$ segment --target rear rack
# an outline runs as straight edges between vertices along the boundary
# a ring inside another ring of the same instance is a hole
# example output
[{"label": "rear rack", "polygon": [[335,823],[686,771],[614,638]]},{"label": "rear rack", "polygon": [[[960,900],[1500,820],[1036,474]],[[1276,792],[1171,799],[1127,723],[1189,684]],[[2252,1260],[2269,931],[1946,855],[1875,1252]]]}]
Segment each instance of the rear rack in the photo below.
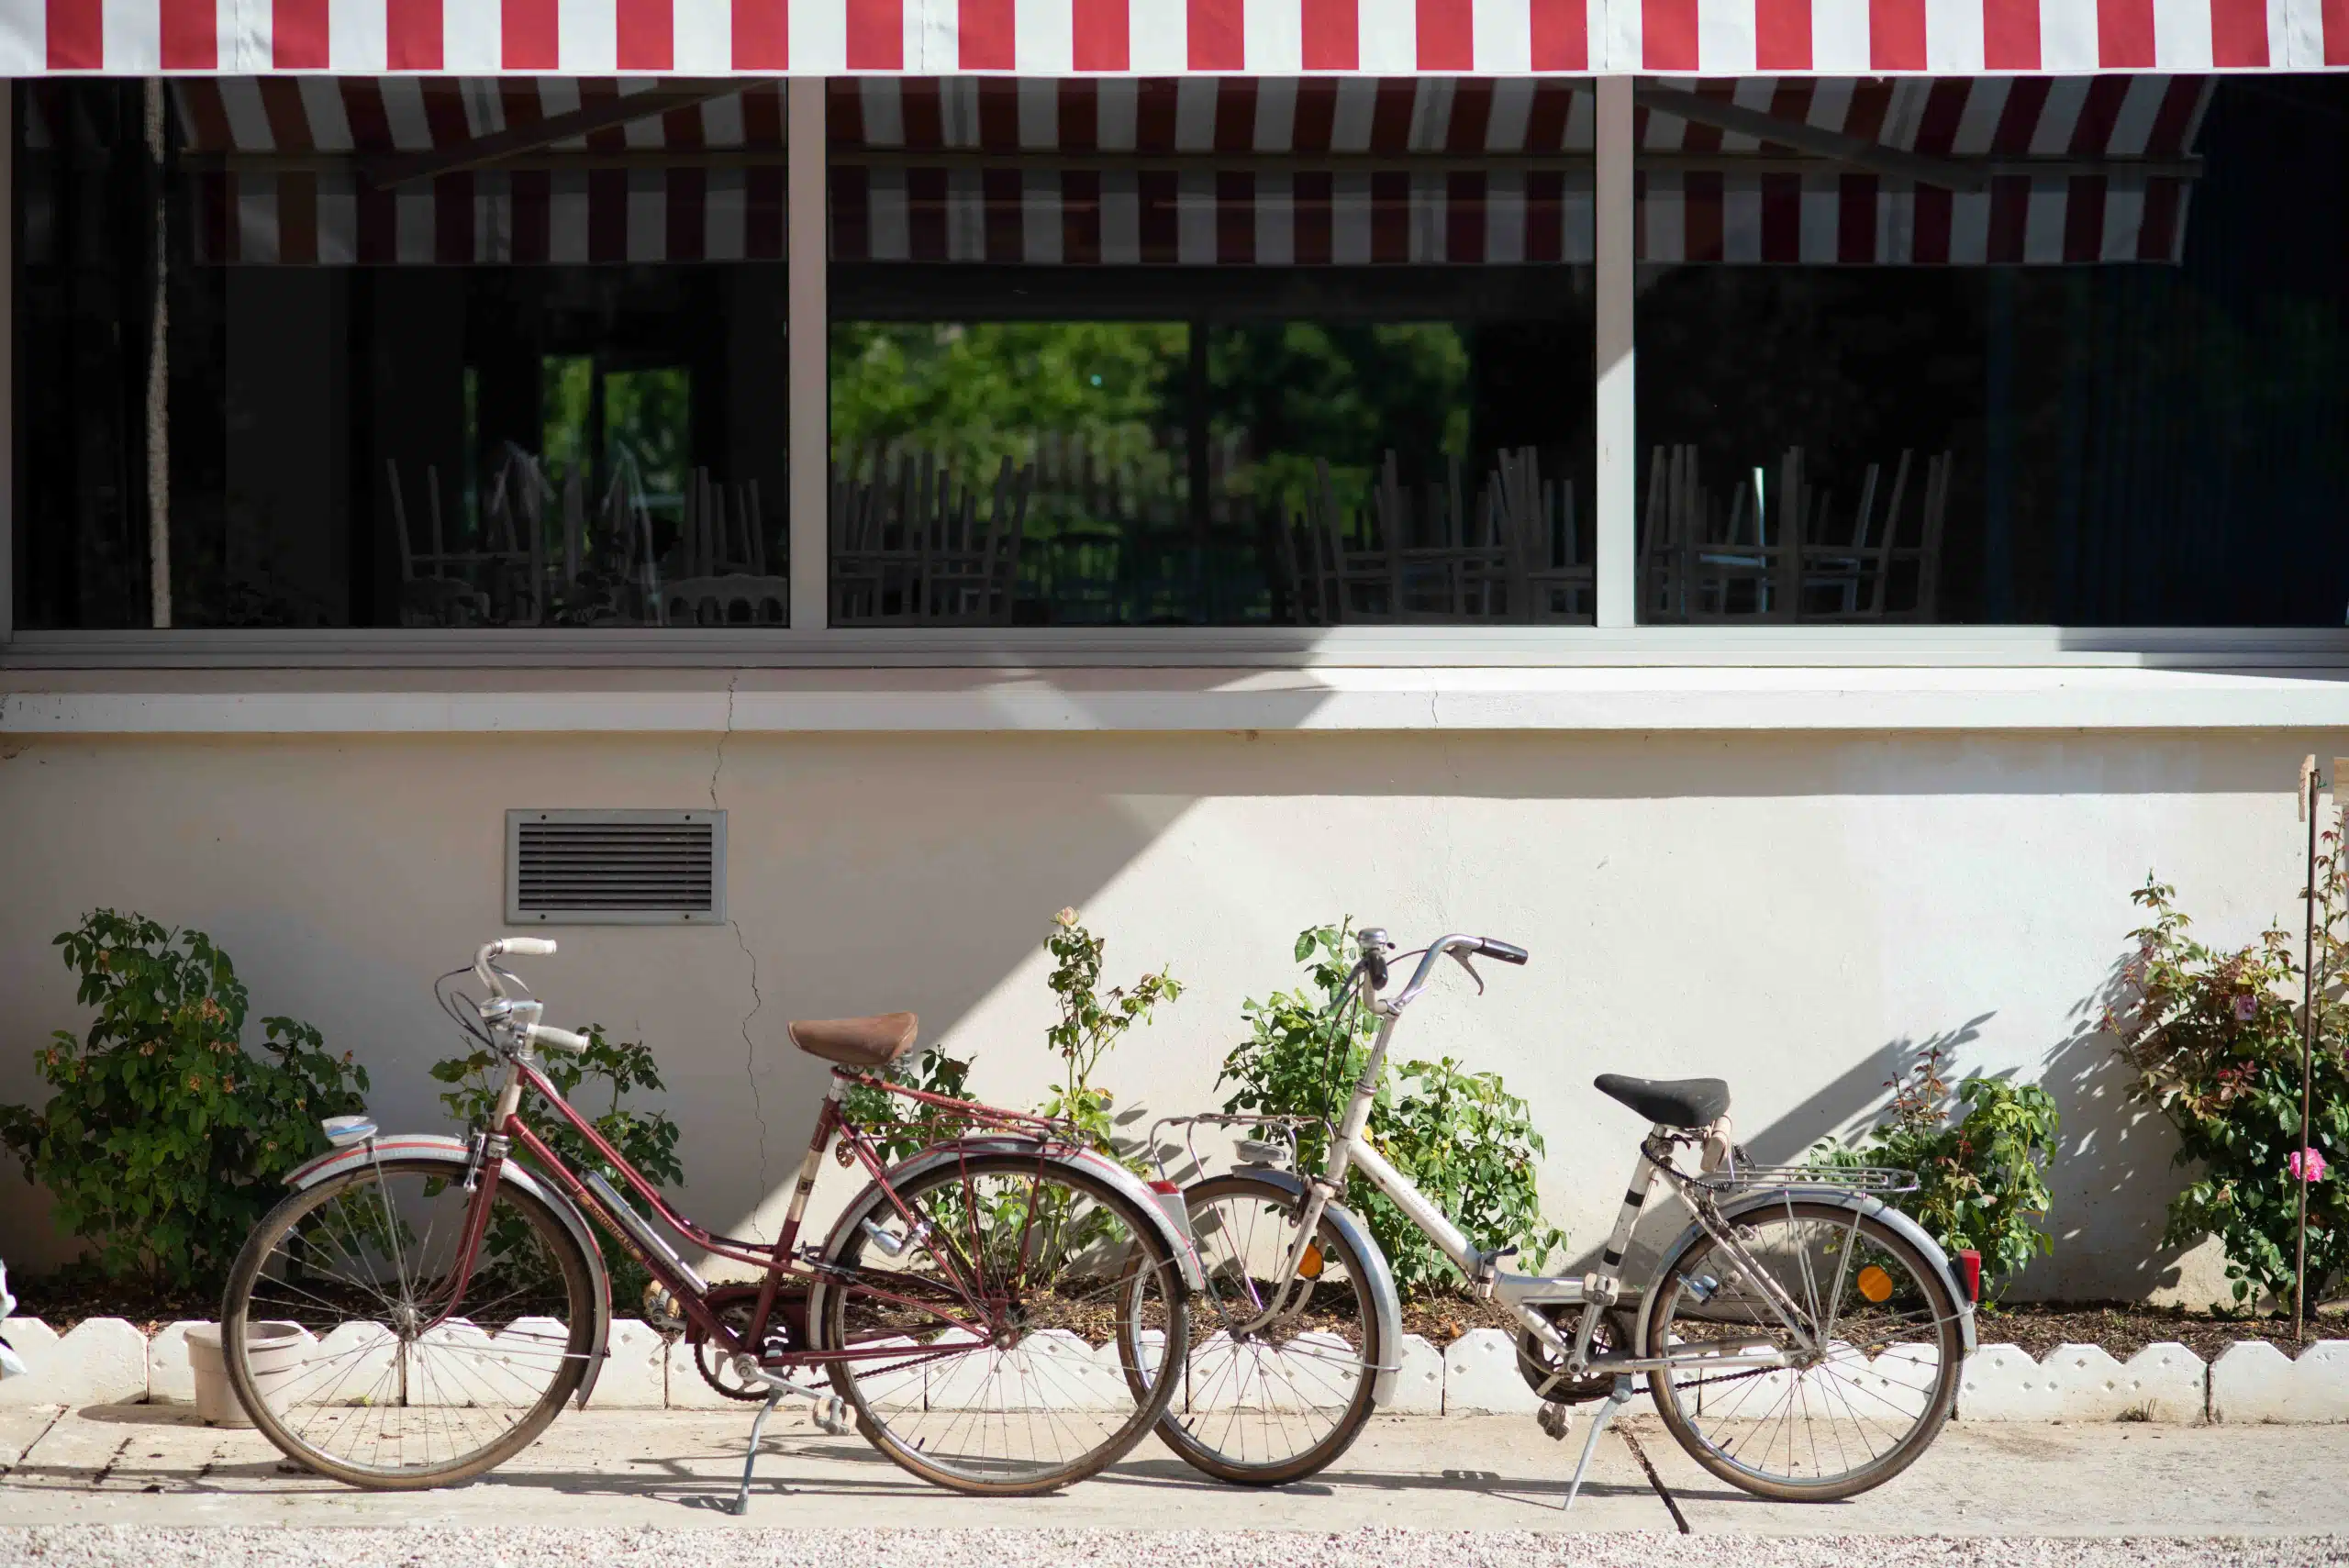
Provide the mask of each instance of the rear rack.
[{"label": "rear rack", "polygon": [[1825,1187],[1872,1195],[1913,1192],[1920,1185],[1915,1172],[1894,1167],[1763,1164],[1733,1162],[1719,1170],[1689,1178],[1694,1184],[1716,1194],[1737,1193],[1785,1187]]},{"label": "rear rack", "polygon": [[[1176,1180],[1167,1162],[1178,1151],[1187,1156],[1194,1179],[1206,1169],[1195,1145],[1197,1129],[1205,1126],[1259,1128],[1275,1136],[1236,1139],[1235,1151],[1242,1163],[1293,1170],[1297,1166],[1297,1132],[1307,1127],[1319,1127],[1327,1134],[1330,1126],[1325,1118],[1307,1116],[1223,1113],[1206,1113],[1161,1118],[1151,1126],[1147,1142],[1162,1180]],[[1162,1129],[1181,1129],[1182,1142],[1178,1149],[1161,1139]]]}]

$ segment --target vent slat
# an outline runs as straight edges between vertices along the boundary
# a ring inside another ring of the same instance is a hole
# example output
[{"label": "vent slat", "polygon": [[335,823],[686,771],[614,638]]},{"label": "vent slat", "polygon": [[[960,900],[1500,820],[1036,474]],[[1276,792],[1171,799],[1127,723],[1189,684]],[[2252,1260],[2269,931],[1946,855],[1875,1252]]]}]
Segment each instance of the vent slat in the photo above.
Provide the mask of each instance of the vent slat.
[{"label": "vent slat", "polygon": [[511,914],[518,919],[539,917],[588,924],[597,920],[716,919],[722,906],[722,813],[697,821],[670,816],[646,820],[623,812],[549,817],[538,812],[509,812],[509,878]]}]

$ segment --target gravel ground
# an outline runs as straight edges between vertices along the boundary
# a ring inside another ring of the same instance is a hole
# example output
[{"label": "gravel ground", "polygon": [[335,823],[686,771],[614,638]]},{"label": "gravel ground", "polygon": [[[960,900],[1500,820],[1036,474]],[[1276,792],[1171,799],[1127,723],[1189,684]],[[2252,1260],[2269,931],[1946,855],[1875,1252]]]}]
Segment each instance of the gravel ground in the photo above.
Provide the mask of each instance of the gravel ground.
[{"label": "gravel ground", "polygon": [[1258,1530],[1143,1532],[1087,1530],[799,1531],[772,1529],[340,1529],[239,1528],[188,1529],[116,1527],[0,1529],[0,1558],[53,1568],[305,1568],[329,1562],[340,1568],[573,1568],[583,1562],[640,1568],[729,1568],[733,1564],[876,1568],[1650,1568],[1667,1553],[1675,1568],[1937,1568],[1958,1563],[1994,1568],[2276,1568],[2349,1562],[2349,1538],[2317,1537],[2275,1540],[2132,1538],[2097,1540],[2062,1538],[1702,1537],[1664,1541],[1653,1535],[1364,1530],[1332,1533]]}]

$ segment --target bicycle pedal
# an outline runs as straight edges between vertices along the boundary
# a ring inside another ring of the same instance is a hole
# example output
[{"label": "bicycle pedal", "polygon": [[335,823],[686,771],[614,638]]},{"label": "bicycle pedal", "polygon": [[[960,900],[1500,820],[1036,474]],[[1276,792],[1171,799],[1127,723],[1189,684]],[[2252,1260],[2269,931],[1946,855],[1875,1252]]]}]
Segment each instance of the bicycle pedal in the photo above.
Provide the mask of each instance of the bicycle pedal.
[{"label": "bicycle pedal", "polygon": [[1541,1429],[1553,1440],[1564,1440],[1570,1433],[1572,1427],[1572,1414],[1570,1407],[1563,1403],[1550,1402],[1543,1404],[1537,1417],[1537,1422]]},{"label": "bicycle pedal", "polygon": [[811,1414],[817,1427],[831,1435],[846,1435],[854,1430],[853,1414],[846,1400],[835,1395],[814,1401]]}]

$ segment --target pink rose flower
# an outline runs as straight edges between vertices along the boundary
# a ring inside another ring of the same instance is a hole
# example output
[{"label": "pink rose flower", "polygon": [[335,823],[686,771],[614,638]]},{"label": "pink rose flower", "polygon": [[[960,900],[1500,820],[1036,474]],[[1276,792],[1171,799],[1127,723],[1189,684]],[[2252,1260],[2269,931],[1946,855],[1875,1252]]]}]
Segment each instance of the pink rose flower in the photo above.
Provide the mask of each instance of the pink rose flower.
[{"label": "pink rose flower", "polygon": [[2288,1172],[2294,1178],[2311,1183],[2323,1179],[2327,1169],[2327,1162],[2321,1152],[2311,1148],[2307,1148],[2288,1155],[2287,1164]]},{"label": "pink rose flower", "polygon": [[2243,994],[2233,998],[2233,1017],[2240,1021],[2249,1021],[2254,1018],[2257,1007],[2256,998],[2252,994]]}]

